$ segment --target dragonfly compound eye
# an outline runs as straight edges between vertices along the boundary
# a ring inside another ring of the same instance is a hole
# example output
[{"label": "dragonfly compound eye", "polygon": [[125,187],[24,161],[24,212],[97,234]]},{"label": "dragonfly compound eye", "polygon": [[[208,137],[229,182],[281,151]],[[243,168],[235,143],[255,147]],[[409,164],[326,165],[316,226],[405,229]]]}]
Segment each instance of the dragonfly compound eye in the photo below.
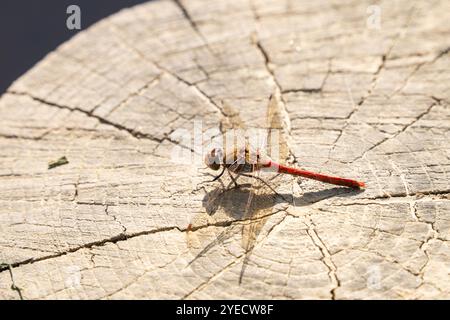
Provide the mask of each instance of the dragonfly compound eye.
[{"label": "dragonfly compound eye", "polygon": [[205,163],[209,168],[213,170],[217,170],[220,168],[221,160],[221,150],[216,148],[215,148],[210,151],[212,152],[207,153],[205,157]]}]

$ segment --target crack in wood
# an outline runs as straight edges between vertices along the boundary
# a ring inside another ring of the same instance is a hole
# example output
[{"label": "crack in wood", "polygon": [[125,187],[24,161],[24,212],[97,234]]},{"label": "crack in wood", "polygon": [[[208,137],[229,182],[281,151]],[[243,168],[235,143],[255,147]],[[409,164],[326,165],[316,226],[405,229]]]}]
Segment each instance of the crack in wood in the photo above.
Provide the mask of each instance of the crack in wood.
[{"label": "crack in wood", "polygon": [[13,273],[13,268],[11,264],[0,264],[0,268],[4,268],[9,271],[11,282],[11,290],[15,291],[18,295],[20,300],[24,300],[22,293],[22,289],[20,288],[16,285]]},{"label": "crack in wood", "polygon": [[110,126],[122,132],[126,132],[133,137],[137,139],[145,139],[150,140],[156,142],[160,144],[165,141],[172,143],[188,150],[194,153],[198,153],[195,150],[180,143],[174,140],[167,136],[163,138],[158,138],[151,135],[147,133],[144,133],[134,129],[131,129],[125,126],[111,121],[103,117],[93,114],[92,111],[87,111],[81,108],[77,107],[72,107],[48,101],[44,99],[37,97],[25,92],[21,92],[12,90],[8,90],[7,93],[12,95],[23,96],[27,97],[37,102],[44,104],[48,106],[53,107],[60,109],[65,109],[73,112],[74,111],[80,112],[88,117],[96,119],[100,123]]},{"label": "crack in wood", "polygon": [[390,98],[391,98],[396,95],[400,92],[406,87],[409,82],[422,67],[433,64],[442,57],[449,53],[450,51],[450,46],[446,48],[437,53],[433,59],[429,61],[425,61],[418,64],[415,67],[410,74],[406,77],[401,85],[396,89],[393,92],[389,97]]},{"label": "crack in wood", "polygon": [[164,72],[173,77],[173,78],[186,85],[190,88],[194,90],[199,96],[207,101],[209,105],[213,107],[218,111],[224,116],[226,115],[221,107],[214,101],[212,97],[202,90],[194,83],[192,83],[179,76],[179,75],[163,66],[157,62],[150,59],[143,53],[137,48],[129,43],[127,39],[121,36],[121,32],[114,24],[110,23],[111,28],[114,30],[116,35],[121,38],[123,44],[127,45],[127,47],[137,54],[142,60],[157,68],[162,72]]},{"label": "crack in wood", "polygon": [[425,116],[430,113],[433,107],[439,104],[437,103],[432,103],[426,110],[418,115],[413,121],[406,125],[400,130],[394,134],[388,137],[386,137],[370,147],[359,156],[358,156],[349,163],[353,163],[358,160],[365,157],[367,153],[374,149],[374,148],[378,147],[386,142],[396,138],[399,135],[404,132]]},{"label": "crack in wood", "polygon": [[310,217],[309,218],[309,222],[304,222],[308,229],[307,232],[313,244],[318,248],[322,255],[321,260],[328,270],[328,276],[333,287],[330,291],[331,299],[334,300],[336,299],[336,290],[341,286],[340,281],[337,275],[337,266],[333,263],[330,252],[322,240],[319,236],[315,228],[316,228]]},{"label": "crack in wood", "polygon": [[191,15],[188,10],[183,3],[183,0],[173,0],[173,1],[178,8],[179,8],[183,15],[189,23],[191,27],[194,31],[202,40],[204,44],[209,51],[215,56],[214,52],[211,48],[209,44],[210,43],[201,32],[196,22]]}]

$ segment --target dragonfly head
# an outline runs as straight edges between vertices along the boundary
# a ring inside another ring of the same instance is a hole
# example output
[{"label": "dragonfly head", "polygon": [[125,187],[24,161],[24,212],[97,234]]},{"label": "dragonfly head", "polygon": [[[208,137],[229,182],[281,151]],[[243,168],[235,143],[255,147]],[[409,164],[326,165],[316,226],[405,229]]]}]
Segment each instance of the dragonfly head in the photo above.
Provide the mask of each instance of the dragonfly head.
[{"label": "dragonfly head", "polygon": [[204,160],[206,165],[211,169],[214,170],[219,170],[220,166],[221,166],[222,156],[222,150],[219,148],[214,148],[209,152],[207,153]]}]

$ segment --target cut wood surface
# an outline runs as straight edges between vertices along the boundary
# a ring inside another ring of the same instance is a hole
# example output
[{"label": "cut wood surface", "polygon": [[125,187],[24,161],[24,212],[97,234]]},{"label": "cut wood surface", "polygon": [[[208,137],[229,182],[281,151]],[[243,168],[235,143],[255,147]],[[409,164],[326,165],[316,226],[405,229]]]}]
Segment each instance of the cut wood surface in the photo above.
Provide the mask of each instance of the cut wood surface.
[{"label": "cut wood surface", "polygon": [[[374,8],[371,1],[250,1],[167,0],[151,2],[122,11],[101,21],[67,41],[10,86],[0,102],[0,299],[110,299],[131,298],[210,299],[215,298],[350,299],[390,298],[401,299],[450,298],[450,54],[449,1],[381,1]],[[246,187],[231,189],[220,195],[221,182],[210,182],[213,173],[198,161],[175,163],[172,156],[175,149],[191,152],[195,145],[176,134],[182,129],[194,133],[194,123],[201,122],[202,130],[230,127],[242,122],[247,128],[266,128],[268,97],[275,92],[272,115],[288,153],[285,162],[306,169],[361,180],[368,185],[362,193],[317,182],[261,173],[262,178],[271,181],[276,192],[254,195],[252,206],[257,215],[242,214],[251,190]],[[49,169],[49,163],[65,156],[68,163]],[[373,15],[380,14],[379,27]]]}]

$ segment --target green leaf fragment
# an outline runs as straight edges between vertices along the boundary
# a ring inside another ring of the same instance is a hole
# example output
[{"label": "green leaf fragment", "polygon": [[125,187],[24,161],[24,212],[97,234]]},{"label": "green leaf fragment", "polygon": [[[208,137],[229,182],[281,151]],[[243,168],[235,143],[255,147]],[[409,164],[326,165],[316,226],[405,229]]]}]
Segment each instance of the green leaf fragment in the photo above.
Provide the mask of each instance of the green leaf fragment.
[{"label": "green leaf fragment", "polygon": [[65,156],[62,157],[57,160],[53,161],[52,161],[48,163],[48,169],[50,169],[66,164],[70,163],[69,162]]}]

